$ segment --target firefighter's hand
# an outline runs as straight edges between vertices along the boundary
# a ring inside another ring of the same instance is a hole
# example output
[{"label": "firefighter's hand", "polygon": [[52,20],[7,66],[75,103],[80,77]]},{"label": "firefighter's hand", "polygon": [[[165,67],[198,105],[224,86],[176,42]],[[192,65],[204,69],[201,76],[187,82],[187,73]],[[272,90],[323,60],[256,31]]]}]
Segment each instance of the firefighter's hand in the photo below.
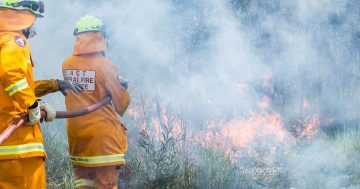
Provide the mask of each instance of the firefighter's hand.
[{"label": "firefighter's hand", "polygon": [[28,115],[29,119],[27,123],[27,125],[33,125],[39,122],[41,118],[40,106],[38,101],[37,101],[30,107],[29,107],[28,111]]},{"label": "firefighter's hand", "polygon": [[61,91],[64,96],[68,95],[67,94],[66,90],[68,89],[72,90],[75,94],[78,94],[84,90],[82,86],[80,84],[76,83],[71,83],[70,81],[58,80],[57,81],[59,88],[60,92]]},{"label": "firefighter's hand", "polygon": [[46,117],[44,118],[46,122],[50,122],[54,120],[56,116],[56,112],[54,108],[49,104],[45,102],[41,101],[40,102],[40,110],[46,112]]},{"label": "firefighter's hand", "polygon": [[124,78],[120,76],[118,76],[118,80],[121,86],[125,88],[126,89],[128,89],[128,84],[130,81],[129,80]]}]

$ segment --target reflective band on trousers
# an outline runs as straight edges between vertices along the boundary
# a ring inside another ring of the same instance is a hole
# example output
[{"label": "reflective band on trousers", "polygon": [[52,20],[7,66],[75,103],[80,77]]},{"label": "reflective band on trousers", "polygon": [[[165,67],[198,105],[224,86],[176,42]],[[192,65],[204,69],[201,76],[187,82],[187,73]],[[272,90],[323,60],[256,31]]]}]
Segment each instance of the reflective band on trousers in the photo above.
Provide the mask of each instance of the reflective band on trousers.
[{"label": "reflective band on trousers", "polygon": [[94,180],[86,179],[77,179],[75,182],[76,188],[83,186],[85,186],[94,187],[95,189],[96,185]]},{"label": "reflective band on trousers", "polygon": [[20,145],[4,146],[0,146],[0,156],[3,155],[15,155],[28,153],[35,152],[45,152],[44,149],[44,147],[42,143],[31,143],[29,144]]},{"label": "reflective band on trousers", "polygon": [[113,155],[95,156],[70,156],[71,162],[74,163],[88,164],[91,165],[95,164],[114,163],[118,162],[121,163],[125,163],[125,159],[124,154],[115,154],[117,155]]},{"label": "reflective band on trousers", "polygon": [[25,78],[21,80],[12,84],[5,89],[6,92],[11,96],[15,94],[17,92],[27,88],[29,86],[26,78]]}]

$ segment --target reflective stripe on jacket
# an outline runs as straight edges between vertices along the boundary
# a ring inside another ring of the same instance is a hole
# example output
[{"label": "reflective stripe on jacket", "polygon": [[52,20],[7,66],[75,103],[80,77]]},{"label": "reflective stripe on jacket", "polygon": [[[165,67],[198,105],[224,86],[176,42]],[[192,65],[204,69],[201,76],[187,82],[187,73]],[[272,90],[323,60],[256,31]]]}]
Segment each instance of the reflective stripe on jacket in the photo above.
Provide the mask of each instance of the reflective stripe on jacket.
[{"label": "reflective stripe on jacket", "polygon": [[75,186],[76,188],[83,187],[91,187],[95,188],[96,186],[96,184],[94,180],[88,179],[78,179],[76,180],[75,181]]},{"label": "reflective stripe on jacket", "polygon": [[30,143],[21,145],[3,146],[0,146],[0,156],[3,155],[16,155],[32,153],[36,153],[38,152],[43,153],[45,152],[44,147],[42,143]]},{"label": "reflective stripe on jacket", "polygon": [[116,154],[114,155],[93,156],[70,156],[70,159],[73,164],[77,164],[90,165],[88,166],[99,164],[111,164],[116,163],[121,164],[125,164],[125,155],[123,154]]}]

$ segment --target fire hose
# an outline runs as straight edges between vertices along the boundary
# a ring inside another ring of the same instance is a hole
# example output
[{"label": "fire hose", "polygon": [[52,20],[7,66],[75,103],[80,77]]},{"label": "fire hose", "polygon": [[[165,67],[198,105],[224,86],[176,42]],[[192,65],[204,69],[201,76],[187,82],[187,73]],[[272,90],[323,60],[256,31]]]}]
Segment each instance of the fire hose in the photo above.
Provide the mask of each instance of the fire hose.
[{"label": "fire hose", "polygon": [[[58,119],[69,118],[78,117],[93,112],[109,103],[111,101],[111,97],[107,96],[103,98],[103,99],[96,103],[90,106],[80,109],[73,111],[68,112],[64,111],[57,111],[56,114],[56,118]],[[28,121],[28,117],[29,116],[25,115],[17,119],[4,130],[0,135],[0,145],[2,145],[6,139],[22,125]],[[42,111],[41,112],[41,118],[45,118],[46,116],[46,112]]]}]

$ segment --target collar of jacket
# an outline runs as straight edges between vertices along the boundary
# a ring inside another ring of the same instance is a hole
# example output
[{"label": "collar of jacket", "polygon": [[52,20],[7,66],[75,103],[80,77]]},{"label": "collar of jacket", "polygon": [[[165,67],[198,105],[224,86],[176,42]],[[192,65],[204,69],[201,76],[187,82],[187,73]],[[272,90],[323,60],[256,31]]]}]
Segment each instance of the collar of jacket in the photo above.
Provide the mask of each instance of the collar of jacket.
[{"label": "collar of jacket", "polygon": [[20,31],[29,27],[33,24],[36,18],[37,17],[33,14],[27,11],[17,11],[9,9],[0,8],[0,31]]},{"label": "collar of jacket", "polygon": [[101,32],[86,32],[84,33],[83,33],[76,35],[76,40],[73,52],[73,55],[87,54],[91,53],[104,52],[106,51],[106,46],[104,37]]}]

